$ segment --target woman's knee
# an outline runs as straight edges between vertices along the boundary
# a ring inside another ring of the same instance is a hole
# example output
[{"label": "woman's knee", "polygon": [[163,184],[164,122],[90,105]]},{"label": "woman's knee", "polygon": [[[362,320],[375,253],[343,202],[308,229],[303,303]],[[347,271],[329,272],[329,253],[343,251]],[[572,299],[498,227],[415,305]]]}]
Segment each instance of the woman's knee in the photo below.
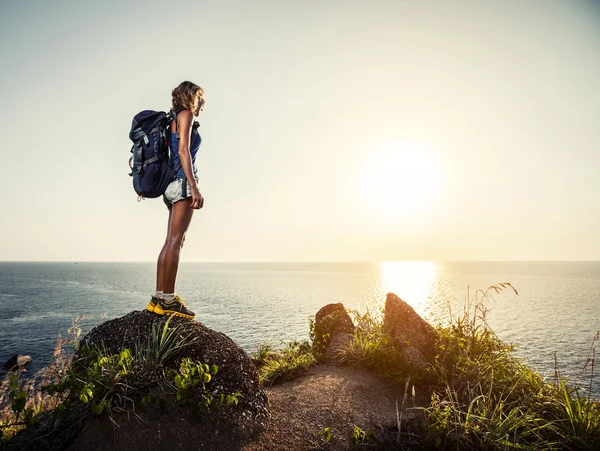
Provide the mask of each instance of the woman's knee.
[{"label": "woman's knee", "polygon": [[183,235],[170,237],[165,245],[172,249],[175,248],[182,248],[185,240],[185,234]]}]

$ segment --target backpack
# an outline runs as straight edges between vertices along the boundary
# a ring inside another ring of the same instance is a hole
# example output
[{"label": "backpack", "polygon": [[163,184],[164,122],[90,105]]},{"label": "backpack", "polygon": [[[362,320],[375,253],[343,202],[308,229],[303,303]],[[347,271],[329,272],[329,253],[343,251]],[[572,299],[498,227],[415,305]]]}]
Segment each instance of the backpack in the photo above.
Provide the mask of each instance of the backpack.
[{"label": "backpack", "polygon": [[172,111],[167,112],[148,110],[144,110],[134,116],[129,136],[133,143],[131,150],[132,155],[129,161],[131,171],[129,175],[133,177],[133,187],[138,196],[138,201],[144,198],[156,198],[162,195],[169,184],[174,178],[181,165],[180,163],[174,167],[170,146],[170,125],[177,115]]}]

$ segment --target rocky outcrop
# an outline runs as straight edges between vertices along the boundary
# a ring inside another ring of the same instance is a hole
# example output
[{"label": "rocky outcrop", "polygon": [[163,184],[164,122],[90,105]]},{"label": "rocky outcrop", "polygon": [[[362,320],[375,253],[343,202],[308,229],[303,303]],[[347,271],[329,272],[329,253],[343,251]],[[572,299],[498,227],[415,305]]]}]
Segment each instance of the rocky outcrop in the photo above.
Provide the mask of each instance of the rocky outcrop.
[{"label": "rocky outcrop", "polygon": [[314,343],[322,348],[323,358],[324,361],[333,362],[337,362],[343,348],[352,340],[352,336],[355,327],[342,302],[336,304],[329,304],[321,308],[315,315]]},{"label": "rocky outcrop", "polygon": [[[256,369],[250,358],[240,347],[224,334],[211,330],[199,322],[172,317],[168,328],[177,328],[177,334],[186,340],[187,345],[180,350],[169,366],[175,365],[184,357],[219,367],[218,372],[210,382],[210,391],[218,393],[240,393],[238,406],[225,409],[215,408],[199,416],[185,407],[175,406],[164,413],[136,407],[135,415],[118,415],[114,418],[120,427],[115,429],[106,415],[90,423],[69,449],[78,450],[123,449],[129,451],[152,448],[156,450],[169,449],[236,449],[265,427],[269,419],[267,394],[260,385]],[[125,316],[108,321],[96,327],[82,339],[81,346],[100,347],[112,355],[124,348],[135,349],[145,348],[154,326],[161,330],[168,318],[145,311],[134,311]]]},{"label": "rocky outcrop", "polygon": [[409,374],[422,382],[432,382],[431,364],[436,354],[438,335],[435,329],[418,315],[413,308],[394,293],[388,293],[386,298],[384,318],[384,330],[393,340],[395,347],[401,352],[404,366]]},{"label": "rocky outcrop", "polygon": [[422,353],[427,360],[432,360],[436,353],[436,343],[438,335],[435,329],[418,315],[412,307],[393,293],[388,293],[386,298],[384,320],[384,329],[389,336],[393,337],[399,349],[414,348]]},{"label": "rocky outcrop", "polygon": [[20,354],[16,354],[8,360],[4,365],[4,369],[8,371],[17,369],[21,368],[32,361],[32,358],[29,356],[24,356]]}]

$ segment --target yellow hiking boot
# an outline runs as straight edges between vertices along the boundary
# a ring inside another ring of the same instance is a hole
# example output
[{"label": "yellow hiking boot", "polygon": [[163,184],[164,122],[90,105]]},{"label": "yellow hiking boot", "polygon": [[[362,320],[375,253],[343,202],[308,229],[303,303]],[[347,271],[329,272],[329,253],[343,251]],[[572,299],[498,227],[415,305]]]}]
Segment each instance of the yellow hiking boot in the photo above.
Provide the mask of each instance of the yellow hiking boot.
[{"label": "yellow hiking boot", "polygon": [[157,304],[160,298],[157,297],[153,295],[149,303],[146,308],[149,312],[154,312],[156,304]]},{"label": "yellow hiking boot", "polygon": [[194,319],[196,314],[187,308],[187,303],[176,294],[174,298],[170,303],[163,299],[159,299],[154,308],[154,313],[161,315],[171,316],[171,315],[188,319]]}]

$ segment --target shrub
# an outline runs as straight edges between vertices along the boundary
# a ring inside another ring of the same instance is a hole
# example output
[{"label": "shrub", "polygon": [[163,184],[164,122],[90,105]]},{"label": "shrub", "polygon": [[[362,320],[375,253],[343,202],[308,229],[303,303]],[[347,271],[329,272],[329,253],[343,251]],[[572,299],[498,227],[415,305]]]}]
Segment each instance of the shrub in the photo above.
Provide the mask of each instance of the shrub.
[{"label": "shrub", "polygon": [[258,371],[260,382],[264,385],[271,386],[281,382],[295,378],[317,363],[313,354],[311,344],[307,341],[300,342],[295,340],[285,344],[282,349],[277,350],[268,345],[262,345],[254,356],[254,360],[258,367]]}]

